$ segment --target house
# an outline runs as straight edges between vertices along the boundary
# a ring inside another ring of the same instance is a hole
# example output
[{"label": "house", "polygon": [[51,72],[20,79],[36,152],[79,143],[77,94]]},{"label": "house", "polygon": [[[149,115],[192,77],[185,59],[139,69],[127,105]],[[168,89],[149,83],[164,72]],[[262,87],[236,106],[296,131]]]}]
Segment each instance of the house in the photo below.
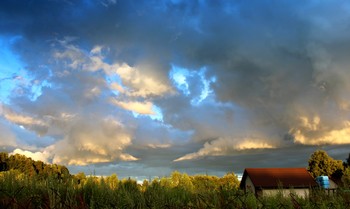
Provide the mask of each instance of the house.
[{"label": "house", "polygon": [[331,178],[329,178],[329,186],[330,184],[329,189],[337,189],[339,186],[340,185],[342,184],[341,179]]},{"label": "house", "polygon": [[305,168],[246,168],[243,174],[242,181],[241,179],[240,187],[246,191],[252,192],[258,196],[270,196],[275,195],[279,192],[282,192],[286,196],[292,192],[300,197],[304,197],[308,195],[310,191],[310,188],[319,186],[313,178]]},{"label": "house", "polygon": [[329,194],[335,194],[339,186],[337,185],[342,185],[341,178],[334,177],[324,176],[318,176],[317,178],[316,176],[316,181],[320,186],[321,187]]}]

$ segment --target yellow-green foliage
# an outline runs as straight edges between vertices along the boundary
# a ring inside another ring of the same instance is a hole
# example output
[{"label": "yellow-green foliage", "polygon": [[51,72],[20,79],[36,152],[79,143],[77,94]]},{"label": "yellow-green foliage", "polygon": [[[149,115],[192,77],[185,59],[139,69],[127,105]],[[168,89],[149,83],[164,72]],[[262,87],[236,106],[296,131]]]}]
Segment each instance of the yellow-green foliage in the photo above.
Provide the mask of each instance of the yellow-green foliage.
[{"label": "yellow-green foliage", "polygon": [[69,171],[66,167],[61,165],[51,164],[44,163],[40,161],[35,161],[23,155],[18,154],[12,155],[8,155],[8,153],[1,152],[0,155],[0,171],[18,170],[20,172],[30,176],[34,176],[42,178],[46,178],[50,176],[57,178],[63,179],[71,177],[70,176]]},{"label": "yellow-green foliage", "polygon": [[[51,173],[51,175],[43,175],[33,174],[26,169],[24,171],[15,166],[17,164],[10,165],[11,169],[6,166],[1,167],[6,169],[0,173],[0,208],[118,208],[150,208],[154,209],[177,208],[246,208],[348,208],[350,201],[350,194],[348,189],[340,188],[334,195],[329,195],[322,189],[313,190],[305,199],[294,195],[286,196],[281,193],[272,197],[257,197],[252,193],[247,193],[239,189],[239,182],[235,173],[228,173],[222,177],[203,175],[190,176],[185,173],[174,171],[170,176],[152,180],[152,182],[144,181],[142,186],[132,179],[125,179],[119,180],[116,174],[105,177],[87,176],[83,173],[62,177],[62,174],[66,174],[63,167],[50,165],[46,167],[42,162],[37,164],[44,168],[42,174]],[[343,180],[345,184],[349,182],[350,171],[348,166],[344,173]],[[0,160],[8,162],[9,156],[0,154]],[[27,160],[18,155],[15,159]]]},{"label": "yellow-green foliage", "polygon": [[139,185],[135,180],[131,179],[118,180],[116,175],[106,177],[86,176],[82,172],[70,178],[62,179],[52,176],[44,179],[36,176],[32,176],[22,173],[17,170],[13,170],[5,172],[1,172],[0,183],[0,208],[152,208],[156,209],[169,208],[268,208],[291,208],[297,204],[302,208],[347,208],[346,204],[350,202],[350,196],[347,190],[339,190],[335,195],[327,195],[324,190],[317,190],[313,192],[305,199],[297,197],[286,197],[281,194],[274,197],[257,197],[251,193],[246,193],[238,188],[238,185],[234,174],[230,173],[220,178],[215,176],[201,175],[189,176],[176,171],[169,176],[161,179],[156,179],[151,182],[144,181],[143,185]]},{"label": "yellow-green foliage", "polygon": [[350,185],[350,167],[348,167],[344,170],[343,175],[341,179],[345,186],[349,187]]},{"label": "yellow-green foliage", "polygon": [[321,176],[322,175],[331,176],[340,173],[344,170],[343,163],[341,160],[336,160],[329,156],[325,151],[321,150],[317,150],[311,155],[309,160],[308,163],[308,170],[313,177]]}]

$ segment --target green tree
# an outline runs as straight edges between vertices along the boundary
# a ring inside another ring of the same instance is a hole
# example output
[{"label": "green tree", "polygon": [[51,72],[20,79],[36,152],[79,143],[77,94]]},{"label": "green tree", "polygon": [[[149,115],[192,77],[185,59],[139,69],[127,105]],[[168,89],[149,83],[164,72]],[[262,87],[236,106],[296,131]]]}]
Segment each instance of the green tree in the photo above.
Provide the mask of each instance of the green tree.
[{"label": "green tree", "polygon": [[118,184],[119,181],[117,176],[116,174],[112,174],[111,176],[106,177],[106,184],[109,185],[110,188],[114,190],[115,189],[117,188]]},{"label": "green tree", "polygon": [[174,184],[172,184],[172,182],[171,178],[165,177],[160,178],[158,181],[158,179],[154,179],[152,182],[152,184],[158,184],[163,187],[170,188],[172,188]]},{"label": "green tree", "polygon": [[0,162],[7,162],[8,158],[9,158],[8,153],[2,152],[0,154]]},{"label": "green tree", "polygon": [[189,175],[185,173],[181,175],[181,178],[178,186],[185,189],[189,191],[193,191],[194,187],[191,179]]},{"label": "green tree", "polygon": [[230,172],[228,173],[221,178],[220,178],[219,182],[220,186],[225,187],[227,189],[231,190],[236,189],[238,188],[240,183],[237,177],[233,172]]},{"label": "green tree", "polygon": [[74,177],[77,181],[78,184],[84,184],[87,178],[86,177],[85,173],[81,172],[75,175],[74,176]]},{"label": "green tree", "polygon": [[219,183],[219,179],[217,176],[201,175],[196,175],[192,177],[192,180],[195,190],[199,192],[212,191],[217,190]]},{"label": "green tree", "polygon": [[35,169],[37,174],[40,176],[44,175],[43,174],[44,167],[44,163],[41,161],[36,161],[34,164]]},{"label": "green tree", "polygon": [[8,153],[1,152],[0,155],[0,171],[4,171],[8,170]]},{"label": "green tree", "polygon": [[324,175],[329,176],[336,175],[341,176],[341,174],[344,168],[343,166],[343,162],[340,160],[336,160],[331,157],[323,150],[317,150],[311,155],[309,160],[308,163],[308,170],[310,173],[314,178],[318,176]]},{"label": "green tree", "polygon": [[141,191],[144,192],[145,192],[150,185],[149,181],[145,179],[144,181],[143,179],[143,182],[141,186]]},{"label": "green tree", "polygon": [[60,176],[62,179],[66,179],[70,177],[71,176],[67,167],[65,166],[60,165]]},{"label": "green tree", "polygon": [[170,185],[172,188],[176,187],[180,187],[184,189],[191,190],[189,191],[193,190],[194,186],[193,186],[191,178],[185,173],[183,174],[178,171],[175,171],[171,173],[170,184]]},{"label": "green tree", "polygon": [[343,175],[341,178],[342,182],[343,182],[344,186],[349,187],[350,185],[350,167],[348,167],[344,170]]},{"label": "green tree", "polygon": [[179,171],[173,171],[171,174],[171,187],[177,187],[179,185],[182,175]]}]

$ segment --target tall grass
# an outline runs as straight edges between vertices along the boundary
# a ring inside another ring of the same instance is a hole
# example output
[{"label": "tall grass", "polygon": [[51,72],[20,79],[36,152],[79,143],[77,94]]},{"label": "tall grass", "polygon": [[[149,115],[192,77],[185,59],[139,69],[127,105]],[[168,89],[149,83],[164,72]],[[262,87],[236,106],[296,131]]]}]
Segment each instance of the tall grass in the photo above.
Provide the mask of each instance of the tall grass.
[{"label": "tall grass", "polygon": [[111,181],[107,178],[87,177],[83,180],[78,180],[74,178],[59,179],[51,177],[45,179],[26,176],[16,171],[0,172],[0,208],[48,208],[52,209],[65,208],[137,208],[161,209],[165,208],[172,209],[180,209],[229,208],[322,208],[350,208],[350,194],[348,190],[343,189],[339,189],[337,193],[333,195],[329,195],[322,190],[313,190],[306,199],[293,195],[289,197],[282,194],[282,193],[272,197],[257,197],[251,193],[246,193],[237,188],[234,188],[228,184],[222,184],[215,186],[212,182],[206,181],[202,185],[197,182],[194,182],[194,178],[187,179],[187,184],[180,181],[175,184],[170,178],[151,182],[146,182],[142,185],[137,184],[136,180],[128,179],[120,181]]}]

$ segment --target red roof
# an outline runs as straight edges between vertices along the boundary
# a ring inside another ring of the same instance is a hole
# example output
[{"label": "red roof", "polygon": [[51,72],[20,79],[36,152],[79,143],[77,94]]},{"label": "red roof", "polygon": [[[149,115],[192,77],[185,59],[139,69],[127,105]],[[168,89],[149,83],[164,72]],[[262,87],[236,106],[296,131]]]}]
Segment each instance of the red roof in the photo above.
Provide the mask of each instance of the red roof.
[{"label": "red roof", "polygon": [[317,183],[305,168],[246,168],[243,175],[241,183],[241,188],[244,188],[246,179],[248,175],[255,187],[268,188],[286,187],[301,188],[317,186]]}]

